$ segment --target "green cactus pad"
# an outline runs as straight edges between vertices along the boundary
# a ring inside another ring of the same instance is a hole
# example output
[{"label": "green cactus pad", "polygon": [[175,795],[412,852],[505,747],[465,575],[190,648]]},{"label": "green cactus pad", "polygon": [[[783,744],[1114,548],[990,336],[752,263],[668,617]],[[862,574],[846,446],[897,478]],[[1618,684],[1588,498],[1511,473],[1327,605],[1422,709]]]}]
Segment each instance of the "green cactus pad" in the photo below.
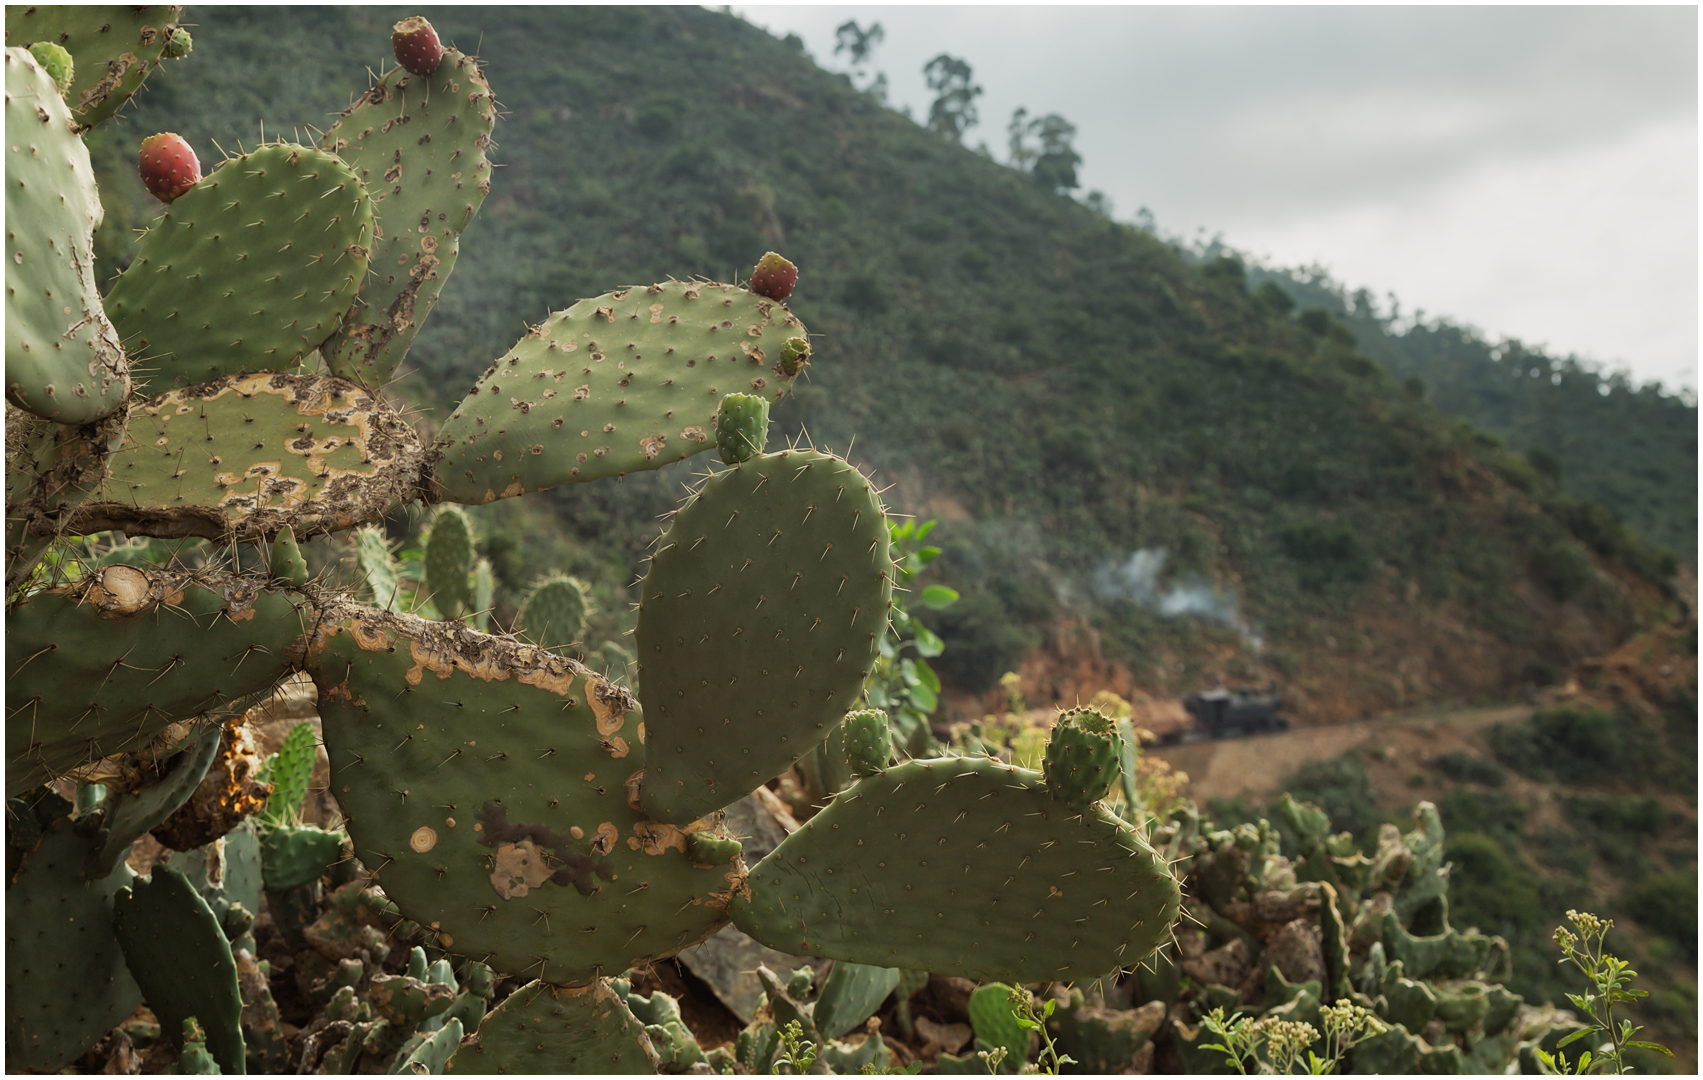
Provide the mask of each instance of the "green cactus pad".
[{"label": "green cactus pad", "polygon": [[813,1019],[818,1031],[827,1039],[837,1039],[863,1025],[881,1006],[887,997],[900,986],[900,971],[896,968],[886,968],[836,961],[814,1006]]},{"label": "green cactus pad", "polygon": [[225,541],[261,539],[289,526],[299,538],[379,519],[390,508],[417,493],[421,447],[411,427],[394,409],[350,382],[332,377],[281,373],[219,379],[152,398],[132,408],[124,442],[99,492],[76,509],[66,527],[76,534],[121,529],[134,536],[201,537]]},{"label": "green cactus pad", "polygon": [[293,368],[336,330],[368,271],[374,213],[363,182],[334,155],[293,144],[274,144],[225,161],[191,189],[175,199],[137,244],[133,262],[108,290],[106,309],[137,366],[147,368],[149,394],[228,376]]},{"label": "green cactus pad", "polygon": [[277,752],[268,758],[261,781],[270,784],[273,789],[260,816],[266,824],[277,826],[294,824],[307,794],[317,754],[316,736],[311,721],[302,721],[292,728]]},{"label": "green cactus pad", "polygon": [[655,1074],[659,1062],[642,1025],[604,979],[581,986],[554,986],[537,980],[519,988],[488,1015],[447,1064],[446,1074],[523,1074],[564,1073]]},{"label": "green cactus pad", "polygon": [[447,505],[439,508],[435,514],[424,545],[425,585],[433,606],[445,620],[457,620],[472,608],[470,575],[474,565],[475,549],[471,523],[459,506]]},{"label": "green cactus pad", "polygon": [[462,1021],[458,1018],[452,1017],[416,1045],[399,1062],[397,1072],[403,1074],[437,1075],[445,1072],[448,1061],[459,1049],[464,1033]]},{"label": "green cactus pad", "polygon": [[39,41],[55,41],[73,55],[76,75],[67,100],[79,130],[86,130],[116,112],[141,86],[146,75],[160,63],[171,27],[182,14],[179,6],[64,6],[8,5],[6,12],[6,40],[9,45],[26,45]]},{"label": "green cactus pad", "polygon": [[357,569],[368,596],[374,605],[384,610],[401,611],[401,587],[396,563],[383,528],[379,526],[363,526],[356,532],[354,557]]},{"label": "green cactus pad", "polygon": [[949,975],[1013,982],[1091,978],[1141,962],[1166,938],[1179,909],[1180,889],[1164,862],[1137,831],[1101,809],[1075,813],[1051,798],[1040,774],[988,759],[952,758],[910,761],[859,781],[759,862],[730,910],[737,927],[764,944],[784,952],[876,965],[900,963]]},{"label": "green cactus pad", "polygon": [[40,41],[31,45],[28,50],[32,56],[53,80],[62,98],[68,95],[74,80],[74,61],[69,52],[55,42]]},{"label": "green cactus pad", "polygon": [[246,1055],[241,1025],[242,1004],[235,960],[225,935],[206,901],[182,874],[168,866],[156,865],[150,878],[137,878],[115,898],[113,925],[128,966],[167,1038],[181,1049],[183,1022],[194,1016],[206,1030],[207,1048],[225,1073],[244,1072]]},{"label": "green cactus pad", "polygon": [[800,323],[786,308],[736,287],[711,283],[667,283],[626,289],[585,300],[552,315],[487,370],[445,424],[439,440],[445,456],[435,470],[444,501],[482,503],[555,486],[659,468],[711,447],[721,395],[738,391],[779,399],[792,381],[776,373],[767,350],[778,351],[781,338],[804,333]]},{"label": "green cactus pad", "polygon": [[1094,708],[1084,707],[1066,711],[1056,719],[1045,752],[1042,771],[1048,788],[1056,798],[1077,810],[1086,810],[1109,793],[1119,774],[1120,740],[1114,723]]},{"label": "green cactus pad", "polygon": [[190,798],[220,751],[222,727],[215,723],[207,723],[188,748],[165,763],[158,771],[150,770],[149,782],[136,791],[110,793],[100,809],[101,821],[85,870],[90,879],[103,878],[114,872],[135,841],[168,818]]},{"label": "green cactus pad", "polygon": [[850,711],[841,723],[844,754],[850,773],[855,777],[872,775],[886,768],[892,756],[892,744],[889,718],[884,710],[871,709]]},{"label": "green cactus pad", "polygon": [[716,420],[716,438],[719,457],[724,464],[733,465],[738,464],[762,453],[766,445],[769,405],[764,397],[740,393],[731,393],[723,396]]},{"label": "green cactus pad", "polygon": [[41,417],[66,424],[88,424],[118,409],[130,391],[129,366],[118,336],[103,307],[96,283],[92,237],[103,213],[87,149],[71,128],[70,114],[51,77],[25,49],[8,48],[5,55],[7,144],[15,150],[6,154],[7,259],[5,384],[8,401]]},{"label": "green cactus pad", "polygon": [[892,579],[887,522],[874,488],[862,474],[839,458],[814,451],[792,450],[758,457],[707,480],[677,513],[643,581],[636,637],[649,736],[643,804],[657,819],[680,824],[729,804],[779,774],[824,739],[861,692],[887,624]]},{"label": "green cactus pad", "polygon": [[270,554],[269,567],[272,577],[287,585],[299,588],[307,583],[309,570],[295,538],[293,529],[286,527],[274,539]]},{"label": "green cactus pad", "polygon": [[[1015,1069],[1027,1060],[1029,1048],[1029,1032],[1018,1023],[1018,1006],[1011,1002],[1012,987],[995,981],[978,988],[971,994],[968,1006],[968,1014],[976,1038],[991,1047],[1004,1047],[1007,1051],[1006,1062]],[[1018,990],[1019,994],[1027,994],[1027,990]]]},{"label": "green cactus pad", "polygon": [[321,350],[331,372],[372,387],[389,382],[437,299],[454,266],[460,237],[490,190],[490,165],[485,155],[496,118],[495,100],[475,60],[450,48],[433,74],[424,78],[395,67],[350,106],[320,141],[322,149],[335,153],[357,173],[371,192],[377,225],[370,274],[347,319]]},{"label": "green cactus pad", "polygon": [[341,833],[322,830],[316,827],[283,825],[268,829],[261,838],[263,878],[266,891],[281,892],[311,883],[330,870],[341,858],[344,838]]},{"label": "green cactus pad", "polygon": [[258,590],[254,581],[232,575],[112,566],[70,588],[35,594],[7,612],[5,645],[8,670],[6,746],[8,791],[33,787],[91,760],[144,748],[169,725],[273,686],[288,668],[290,649],[303,632],[298,595]]},{"label": "green cactus pad", "polygon": [[[113,896],[135,878],[121,861],[113,875],[91,881],[82,874],[90,846],[74,832],[72,819],[60,816],[50,824],[6,889],[6,1058],[8,1069],[55,1072],[76,1059],[141,1004],[142,994],[128,970],[112,927]],[[7,826],[9,840],[15,827],[10,819]]]},{"label": "green cactus pad", "polygon": [[576,578],[561,574],[553,574],[539,582],[520,607],[515,633],[545,649],[558,649],[581,641],[590,604],[587,587]]},{"label": "green cactus pad", "polygon": [[705,831],[729,838],[707,821],[679,828],[650,821],[637,807],[638,776],[644,767],[644,731],[631,695],[570,660],[462,626],[350,607],[334,609],[323,622],[312,660],[332,770],[331,789],[347,817],[356,852],[403,914],[436,934],[442,948],[512,974],[531,972],[556,983],[624,970],[639,959],[664,956],[704,939],[722,925],[731,891],[742,880],[743,864],[699,867],[687,852],[688,834]]}]

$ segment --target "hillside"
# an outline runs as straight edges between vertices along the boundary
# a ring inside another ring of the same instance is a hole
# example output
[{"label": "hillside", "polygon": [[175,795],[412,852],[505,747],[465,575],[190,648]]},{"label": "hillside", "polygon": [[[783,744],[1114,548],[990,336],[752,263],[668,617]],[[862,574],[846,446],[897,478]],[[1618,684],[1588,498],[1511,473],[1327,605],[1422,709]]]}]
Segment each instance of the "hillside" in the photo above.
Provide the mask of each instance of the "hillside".
[{"label": "hillside", "polygon": [[1445,414],[1463,419],[1528,455],[1533,465],[1570,491],[1608,507],[1653,544],[1671,549],[1682,559],[1694,558],[1697,544],[1697,405],[1653,385],[1636,385],[1623,374],[1603,372],[1572,357],[1559,358],[1515,340],[1492,342],[1474,329],[1435,317],[1398,329],[1394,310],[1382,310],[1364,289],[1351,294],[1322,273],[1251,268],[1249,278],[1256,288],[1271,280],[1302,310],[1316,307],[1348,323],[1360,348],[1399,380],[1417,379],[1415,386]]},{"label": "hillside", "polygon": [[[457,268],[394,393],[441,417],[487,363],[548,311],[617,285],[697,274],[728,278],[774,247],[803,267],[792,305],[818,338],[809,384],[774,414],[782,430],[854,454],[894,486],[886,496],[899,511],[941,519],[939,573],[964,599],[931,619],[949,643],[940,667],[961,692],[978,692],[1021,663],[1035,703],[1106,685],[1176,694],[1212,677],[1281,683],[1303,719],[1341,719],[1446,699],[1501,699],[1611,648],[1663,602],[1661,562],[1614,518],[1392,379],[1339,319],[1298,319],[1252,296],[1239,261],[1194,266],[1168,244],[1100,216],[883,108],[788,45],[732,17],[697,9],[442,8],[432,18],[446,37],[479,49],[507,115],[497,134],[495,190],[466,236]],[[345,103],[352,74],[385,58],[351,49],[407,12],[396,9],[195,9],[195,56],[154,80],[127,116],[92,140],[110,217],[100,242],[110,270],[124,263],[127,233],[154,213],[133,177],[134,146],[147,132],[178,130],[208,159],[303,124],[326,126]],[[557,489],[537,508],[498,504],[478,511],[499,576],[499,618],[540,571],[554,564],[591,577],[610,626],[624,618],[625,585],[688,473],[678,467],[588,491]]]}]

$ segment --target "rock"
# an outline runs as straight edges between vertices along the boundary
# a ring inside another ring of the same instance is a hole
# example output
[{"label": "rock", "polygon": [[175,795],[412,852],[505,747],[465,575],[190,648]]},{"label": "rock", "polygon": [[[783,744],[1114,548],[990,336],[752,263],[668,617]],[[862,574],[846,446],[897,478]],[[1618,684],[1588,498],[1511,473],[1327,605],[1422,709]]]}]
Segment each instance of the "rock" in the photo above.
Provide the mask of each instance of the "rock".
[{"label": "rock", "polygon": [[1246,943],[1243,939],[1237,938],[1224,946],[1181,961],[1180,965],[1184,973],[1200,984],[1219,984],[1232,987],[1240,986],[1246,979],[1251,969],[1251,963]]},{"label": "rock", "polygon": [[1282,926],[1268,944],[1264,956],[1266,962],[1276,966],[1288,982],[1295,983],[1313,981],[1323,983],[1325,976],[1321,931],[1316,921],[1300,918],[1296,918]]},{"label": "rock", "polygon": [[757,1014],[757,1001],[763,990],[755,972],[760,965],[773,971],[789,972],[801,966],[824,967],[826,962],[818,959],[784,954],[760,944],[731,925],[727,925],[710,938],[679,953],[678,958],[685,966],[706,983],[720,1000],[744,1023],[750,1023]]}]

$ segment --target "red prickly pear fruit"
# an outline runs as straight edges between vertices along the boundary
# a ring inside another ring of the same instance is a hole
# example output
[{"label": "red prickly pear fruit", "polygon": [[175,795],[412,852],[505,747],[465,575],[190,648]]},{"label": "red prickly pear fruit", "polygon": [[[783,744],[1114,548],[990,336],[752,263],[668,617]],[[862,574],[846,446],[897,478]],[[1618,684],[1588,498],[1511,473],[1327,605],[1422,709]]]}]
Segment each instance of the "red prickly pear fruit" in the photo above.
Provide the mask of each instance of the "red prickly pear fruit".
[{"label": "red prickly pear fruit", "polygon": [[151,136],[142,142],[139,158],[139,174],[150,193],[164,202],[169,203],[199,182],[202,177],[200,165],[190,145],[177,133],[162,133]]},{"label": "red prickly pear fruit", "polygon": [[775,252],[767,252],[754,269],[749,286],[751,292],[777,301],[785,300],[793,290],[798,277],[798,268],[792,263]]},{"label": "red prickly pear fruit", "polygon": [[445,51],[433,27],[424,17],[414,16],[397,23],[393,26],[393,46],[398,63],[412,74],[424,77],[434,73],[442,61]]}]

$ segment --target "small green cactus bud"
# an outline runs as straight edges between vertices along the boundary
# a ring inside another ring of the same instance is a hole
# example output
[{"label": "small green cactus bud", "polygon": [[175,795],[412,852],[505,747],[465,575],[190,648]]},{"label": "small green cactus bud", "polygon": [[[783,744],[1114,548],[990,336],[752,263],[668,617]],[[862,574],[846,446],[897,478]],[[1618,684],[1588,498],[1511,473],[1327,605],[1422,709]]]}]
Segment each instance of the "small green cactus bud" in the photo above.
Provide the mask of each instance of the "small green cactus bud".
[{"label": "small green cactus bud", "polygon": [[723,397],[717,417],[717,449],[724,464],[735,465],[763,452],[766,442],[769,406],[768,401],[760,397],[738,393],[729,393]]},{"label": "small green cactus bud", "polygon": [[891,735],[887,714],[883,709],[849,711],[842,723],[846,759],[853,775],[859,777],[876,774],[886,768],[892,753]]},{"label": "small green cactus bud", "polygon": [[309,576],[307,565],[301,553],[292,528],[285,526],[274,539],[271,551],[271,573],[273,577],[295,587],[306,585]]},{"label": "small green cactus bud", "polygon": [[1085,810],[1106,796],[1118,775],[1119,747],[1115,724],[1093,707],[1082,707],[1063,712],[1056,720],[1045,753],[1042,770],[1046,785],[1053,796],[1078,810]]},{"label": "small green cactus bud", "polygon": [[688,852],[695,863],[710,866],[717,866],[731,863],[743,850],[738,840],[719,838],[703,833],[691,833],[687,839]]},{"label": "small green cactus bud", "polygon": [[193,47],[193,42],[191,36],[187,30],[180,26],[173,26],[167,29],[167,35],[162,55],[163,59],[180,59],[189,55]]},{"label": "small green cactus bud", "polygon": [[792,337],[784,340],[776,369],[777,373],[785,378],[793,378],[808,365],[811,352],[811,346],[805,337]]},{"label": "small green cactus bud", "polygon": [[57,43],[42,41],[29,45],[29,52],[54,81],[62,98],[67,96],[74,82],[74,61],[69,52]]}]

